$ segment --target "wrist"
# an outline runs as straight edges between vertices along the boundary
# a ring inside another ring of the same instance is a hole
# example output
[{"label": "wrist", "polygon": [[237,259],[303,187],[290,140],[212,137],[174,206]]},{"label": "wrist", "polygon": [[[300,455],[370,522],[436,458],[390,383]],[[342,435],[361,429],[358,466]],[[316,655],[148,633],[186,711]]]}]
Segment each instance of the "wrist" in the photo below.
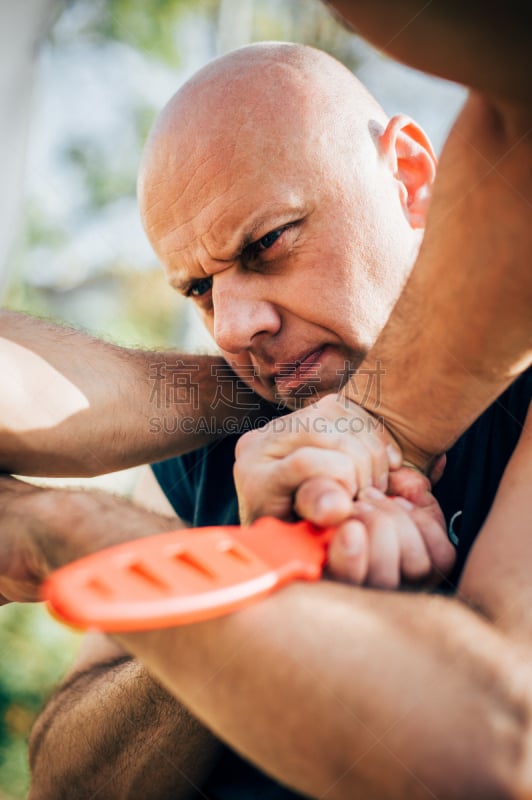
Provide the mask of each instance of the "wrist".
[{"label": "wrist", "polygon": [[390,434],[401,449],[403,456],[403,466],[413,469],[428,477],[431,475],[434,466],[441,455],[438,453],[432,453],[425,450],[418,446],[409,436],[407,431],[405,431],[404,426],[399,427],[388,420],[382,422]]},{"label": "wrist", "polygon": [[[417,410],[413,405],[413,399],[407,395],[411,391],[405,381],[401,381],[393,368],[384,367],[382,359],[372,359],[369,355],[363,363],[363,368],[360,372],[355,372],[348,382],[342,388],[341,395],[360,408],[374,420],[370,424],[387,436],[394,446],[396,451],[402,454],[402,464],[408,466],[428,475],[442,448],[432,449],[429,437],[421,435],[417,421],[415,429],[409,422],[410,417],[418,420]],[[403,413],[403,409],[407,409],[408,417]],[[357,380],[360,373],[361,379]]]}]

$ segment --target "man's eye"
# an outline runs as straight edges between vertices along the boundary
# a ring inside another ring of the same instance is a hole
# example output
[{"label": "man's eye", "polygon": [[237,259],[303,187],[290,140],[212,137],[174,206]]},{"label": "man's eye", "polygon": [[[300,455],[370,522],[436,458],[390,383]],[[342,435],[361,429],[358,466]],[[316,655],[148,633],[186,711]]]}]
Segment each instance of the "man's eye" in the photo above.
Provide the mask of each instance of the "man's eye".
[{"label": "man's eye", "polygon": [[286,228],[280,228],[269,232],[256,242],[256,246],[257,250],[261,251],[269,249],[278,239],[282,234]]},{"label": "man's eye", "polygon": [[243,253],[244,256],[250,259],[258,258],[261,254],[271,248],[282,235],[285,232],[287,225],[269,232],[259,239],[248,246]]},{"label": "man's eye", "polygon": [[201,279],[195,282],[188,289],[185,296],[196,298],[200,297],[207,293],[212,287],[212,277],[206,277],[208,278]]}]

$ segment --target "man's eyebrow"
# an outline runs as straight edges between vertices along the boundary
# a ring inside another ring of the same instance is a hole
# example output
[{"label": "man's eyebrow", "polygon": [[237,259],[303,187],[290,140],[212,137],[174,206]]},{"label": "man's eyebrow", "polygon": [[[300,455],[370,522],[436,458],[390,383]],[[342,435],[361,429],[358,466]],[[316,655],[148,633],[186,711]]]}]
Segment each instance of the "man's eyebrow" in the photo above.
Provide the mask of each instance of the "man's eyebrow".
[{"label": "man's eyebrow", "polygon": [[[235,233],[233,239],[236,245],[223,257],[215,257],[207,253],[208,260],[214,264],[231,263],[240,257],[245,250],[259,238],[274,229],[282,227],[305,217],[309,213],[302,203],[291,203],[274,208],[254,219],[249,220],[248,224],[242,226],[241,230]],[[199,280],[210,277],[211,273],[199,266],[197,275],[191,276],[179,269],[173,270],[169,282],[178,292],[185,294]]]},{"label": "man's eyebrow", "polygon": [[244,227],[237,240],[238,242],[233,258],[237,257],[243,253],[245,249],[255,242],[259,238],[269,232],[277,228],[281,228],[304,217],[308,212],[301,203],[295,203],[291,205],[284,205],[278,208],[272,209],[259,217],[251,221],[249,225]]}]

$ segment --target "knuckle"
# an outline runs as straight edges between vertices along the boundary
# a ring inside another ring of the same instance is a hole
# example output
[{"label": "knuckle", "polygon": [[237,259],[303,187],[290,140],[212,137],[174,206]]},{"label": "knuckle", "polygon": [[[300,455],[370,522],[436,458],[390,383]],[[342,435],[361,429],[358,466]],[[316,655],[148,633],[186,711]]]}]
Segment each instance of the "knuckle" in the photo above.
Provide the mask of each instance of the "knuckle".
[{"label": "knuckle", "polygon": [[294,481],[298,481],[313,474],[314,458],[311,449],[307,447],[303,447],[289,455],[281,461],[279,467],[282,472],[291,476]]},{"label": "knuckle", "polygon": [[332,453],[323,449],[307,446],[298,449],[284,459],[284,468],[289,471],[293,472],[294,476],[301,479],[315,477],[336,477],[343,476],[348,470],[350,465],[344,454],[336,452]]},{"label": "knuckle", "polygon": [[384,442],[377,436],[373,433],[368,432],[364,435],[363,440],[364,445],[368,451],[370,451],[373,456],[380,457],[386,457],[386,447]]},{"label": "knuckle", "polygon": [[244,432],[241,436],[240,436],[236,444],[235,449],[235,457],[237,460],[243,457],[248,451],[252,447],[253,447],[259,434],[259,431],[255,430]]}]

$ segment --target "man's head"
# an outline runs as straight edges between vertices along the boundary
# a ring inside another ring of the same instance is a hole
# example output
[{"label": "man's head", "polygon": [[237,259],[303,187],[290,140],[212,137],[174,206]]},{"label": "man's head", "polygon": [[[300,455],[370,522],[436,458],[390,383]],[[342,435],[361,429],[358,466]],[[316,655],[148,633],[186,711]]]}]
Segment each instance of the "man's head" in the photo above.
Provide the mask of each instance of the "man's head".
[{"label": "man's head", "polygon": [[428,191],[434,175],[434,157],[425,135],[412,121],[398,116],[390,122],[378,104],[350,72],[326,53],[298,45],[269,43],[242,48],[207,65],[176,93],[158,118],[147,145],[139,179],[139,198],[146,231],[172,285],[193,299],[221,351],[237,372],[249,375],[250,365],[257,371],[253,387],[270,400],[295,393],[302,384],[312,382],[321,392],[334,391],[347,366],[356,367],[380,333],[413,265],[421,239]]}]

